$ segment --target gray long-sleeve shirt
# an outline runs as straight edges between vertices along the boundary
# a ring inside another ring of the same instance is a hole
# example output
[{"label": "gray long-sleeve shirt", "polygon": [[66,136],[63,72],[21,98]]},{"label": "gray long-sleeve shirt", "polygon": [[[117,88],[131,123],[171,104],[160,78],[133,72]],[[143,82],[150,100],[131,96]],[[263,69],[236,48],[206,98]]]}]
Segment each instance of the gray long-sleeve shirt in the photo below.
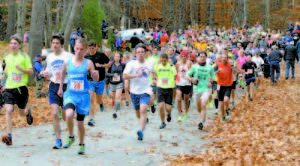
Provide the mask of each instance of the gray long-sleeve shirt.
[{"label": "gray long-sleeve shirt", "polygon": [[122,63],[117,66],[115,63],[112,63],[110,68],[108,70],[106,76],[107,74],[107,77],[111,78],[109,79],[111,84],[118,84],[123,82],[124,81],[123,78],[123,72],[125,68],[125,64]]}]

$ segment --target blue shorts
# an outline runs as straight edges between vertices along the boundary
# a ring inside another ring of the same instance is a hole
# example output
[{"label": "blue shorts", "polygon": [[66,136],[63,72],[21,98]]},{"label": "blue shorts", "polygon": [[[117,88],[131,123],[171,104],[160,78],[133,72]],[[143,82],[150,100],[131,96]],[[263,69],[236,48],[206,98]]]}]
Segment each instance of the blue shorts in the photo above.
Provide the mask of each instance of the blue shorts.
[{"label": "blue shorts", "polygon": [[[59,88],[60,84],[56,84],[52,82],[50,82],[48,90],[49,96],[49,101],[50,105],[55,104],[56,104],[61,107],[63,106],[63,97],[58,96],[58,93],[57,95]],[[64,84],[63,87],[63,91],[65,92],[67,88],[67,84]]]},{"label": "blue shorts", "polygon": [[245,79],[245,81],[247,86],[248,86],[252,83],[251,82],[255,83],[256,77],[251,77],[253,78]]},{"label": "blue shorts", "polygon": [[84,93],[74,93],[67,91],[64,94],[64,106],[66,106],[68,104],[73,104],[75,107],[77,113],[83,115],[89,115],[90,107],[90,94],[88,92]]},{"label": "blue shorts", "polygon": [[133,94],[132,93],[130,94],[131,98],[134,108],[136,111],[140,109],[140,104],[145,104],[149,105],[150,103],[150,95],[148,94],[141,94],[139,95]]},{"label": "blue shorts", "polygon": [[104,87],[105,83],[104,79],[103,81],[96,82],[92,81],[89,81],[89,91],[97,92],[95,93],[98,95],[103,95]]}]

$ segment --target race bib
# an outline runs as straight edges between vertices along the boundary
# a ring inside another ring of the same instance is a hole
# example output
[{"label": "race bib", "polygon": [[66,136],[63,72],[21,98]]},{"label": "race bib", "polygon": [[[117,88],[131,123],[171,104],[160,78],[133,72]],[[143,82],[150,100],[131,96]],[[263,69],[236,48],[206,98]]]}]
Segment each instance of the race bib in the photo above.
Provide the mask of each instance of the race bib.
[{"label": "race bib", "polygon": [[169,83],[169,79],[167,78],[163,78],[161,79],[162,85],[167,85]]},{"label": "race bib", "polygon": [[247,75],[248,74],[252,74],[253,72],[253,70],[252,69],[248,69]]},{"label": "race bib", "polygon": [[114,82],[120,81],[120,76],[118,75],[119,76],[114,76],[113,79]]},{"label": "race bib", "polygon": [[262,52],[264,52],[264,49],[262,48],[259,50]]},{"label": "race bib", "polygon": [[12,81],[15,82],[21,82],[23,79],[23,74],[14,72],[12,74]]},{"label": "race bib", "polygon": [[71,84],[70,89],[76,91],[83,91],[84,89],[84,81],[82,80],[71,80]]}]

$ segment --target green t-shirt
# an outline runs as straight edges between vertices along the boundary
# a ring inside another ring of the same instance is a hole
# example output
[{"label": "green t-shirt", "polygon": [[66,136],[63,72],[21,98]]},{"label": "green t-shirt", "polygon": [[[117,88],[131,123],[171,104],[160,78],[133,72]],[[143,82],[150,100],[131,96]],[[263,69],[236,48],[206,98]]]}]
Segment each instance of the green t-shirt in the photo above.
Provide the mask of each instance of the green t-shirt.
[{"label": "green t-shirt", "polygon": [[159,87],[165,89],[170,88],[174,88],[175,86],[175,77],[177,74],[176,68],[168,63],[167,62],[166,66],[161,65],[163,64],[158,64],[155,68],[155,72],[157,76],[157,87]]},{"label": "green t-shirt", "polygon": [[16,55],[9,54],[6,56],[4,58],[6,65],[6,75],[7,73],[6,88],[9,89],[18,88],[22,86],[27,86],[28,80],[28,74],[24,73],[18,69],[17,70],[16,65],[20,65],[21,68],[26,69],[30,69],[32,68],[32,64],[30,59],[28,55],[20,52]]},{"label": "green t-shirt", "polygon": [[209,78],[211,78],[213,81],[215,78],[216,77],[212,66],[209,65],[201,66],[199,64],[194,64],[188,73],[188,76],[192,76],[193,74],[193,78],[198,78],[198,85],[194,85],[194,91],[197,93],[203,92],[210,89],[210,87],[208,87],[209,82]]},{"label": "green t-shirt", "polygon": [[[154,70],[157,65],[157,63],[159,59],[159,55],[155,55],[151,56],[148,60],[148,63],[149,61],[152,65],[152,66]],[[153,79],[151,74],[150,77],[151,85],[153,85]]]}]

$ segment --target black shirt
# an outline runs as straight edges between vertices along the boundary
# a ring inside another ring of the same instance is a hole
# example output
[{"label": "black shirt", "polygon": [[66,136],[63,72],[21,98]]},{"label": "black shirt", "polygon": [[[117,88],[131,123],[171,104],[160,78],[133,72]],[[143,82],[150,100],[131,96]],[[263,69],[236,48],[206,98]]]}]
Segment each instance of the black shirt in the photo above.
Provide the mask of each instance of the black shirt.
[{"label": "black shirt", "polygon": [[242,68],[245,72],[246,73],[245,75],[245,79],[249,79],[250,78],[255,77],[255,73],[254,72],[257,67],[257,65],[253,62],[247,62],[243,64]]},{"label": "black shirt", "polygon": [[[85,56],[85,58],[91,60],[93,63],[95,68],[99,73],[99,80],[97,81],[103,81],[105,78],[105,74],[106,72],[104,67],[96,67],[96,65],[94,64],[99,63],[101,65],[107,64],[109,63],[109,59],[104,53],[97,51],[95,55],[90,55],[88,52]],[[89,81],[93,81],[93,80],[90,75],[88,75],[88,79]]]}]

